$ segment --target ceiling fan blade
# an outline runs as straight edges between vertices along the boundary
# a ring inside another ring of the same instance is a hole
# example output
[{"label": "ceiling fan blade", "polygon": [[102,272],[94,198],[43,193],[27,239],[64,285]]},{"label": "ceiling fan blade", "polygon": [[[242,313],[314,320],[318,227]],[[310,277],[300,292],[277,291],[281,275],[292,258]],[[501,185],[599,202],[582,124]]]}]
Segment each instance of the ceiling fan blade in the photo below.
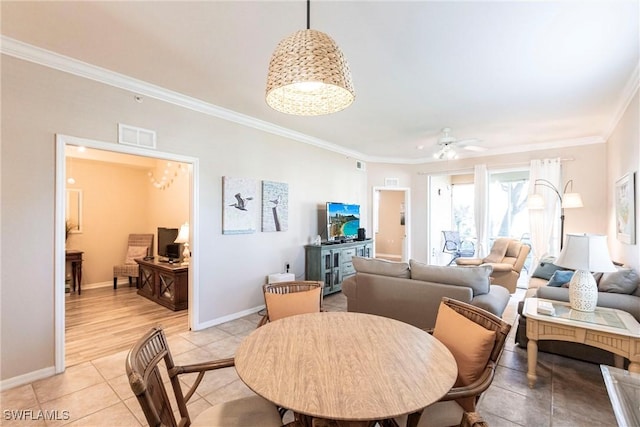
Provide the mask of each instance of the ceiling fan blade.
[{"label": "ceiling fan blade", "polygon": [[474,145],[466,145],[461,147],[462,148],[468,151],[477,152],[482,152],[487,150],[487,148],[485,147]]}]

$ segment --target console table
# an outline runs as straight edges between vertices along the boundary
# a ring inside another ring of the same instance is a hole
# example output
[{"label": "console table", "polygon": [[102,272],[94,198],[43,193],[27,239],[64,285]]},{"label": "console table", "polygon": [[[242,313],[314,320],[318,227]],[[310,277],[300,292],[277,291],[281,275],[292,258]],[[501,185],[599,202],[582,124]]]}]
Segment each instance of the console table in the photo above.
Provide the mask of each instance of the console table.
[{"label": "console table", "polygon": [[76,282],[78,289],[78,295],[82,294],[81,293],[82,267],[82,261],[83,251],[75,250],[65,250],[65,257],[66,261],[71,263],[72,271],[72,288],[74,292],[76,289]]},{"label": "console table", "polygon": [[147,260],[137,259],[135,260],[139,267],[139,273],[140,285],[137,293],[149,299],[174,311],[182,310],[188,308],[188,266],[184,266],[177,264],[171,264],[154,260]]},{"label": "console table", "polygon": [[351,258],[354,256],[371,258],[373,254],[373,242],[370,238],[366,240],[342,243],[315,245],[305,245],[305,276],[306,280],[319,280],[325,283],[323,294],[325,295],[341,291],[343,280],[356,273]]}]

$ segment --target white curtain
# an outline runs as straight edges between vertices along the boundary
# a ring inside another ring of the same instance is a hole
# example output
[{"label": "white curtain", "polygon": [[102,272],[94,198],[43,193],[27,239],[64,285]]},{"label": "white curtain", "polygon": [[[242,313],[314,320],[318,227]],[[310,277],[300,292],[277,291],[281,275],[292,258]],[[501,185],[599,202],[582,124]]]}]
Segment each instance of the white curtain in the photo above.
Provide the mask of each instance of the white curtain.
[{"label": "white curtain", "polygon": [[475,223],[477,238],[476,256],[483,259],[488,253],[488,202],[488,172],[485,164],[475,165],[474,172],[474,188],[475,194],[474,209]]},{"label": "white curtain", "polygon": [[550,182],[555,188],[561,190],[561,161],[559,157],[554,159],[532,160],[530,167],[529,195],[536,193],[542,196],[544,200],[544,209],[530,209],[529,211],[532,251],[533,255],[533,265],[537,265],[540,259],[546,255],[558,256],[559,252],[559,235],[560,202],[557,194],[550,188],[541,185],[535,186],[536,179],[543,179]]}]

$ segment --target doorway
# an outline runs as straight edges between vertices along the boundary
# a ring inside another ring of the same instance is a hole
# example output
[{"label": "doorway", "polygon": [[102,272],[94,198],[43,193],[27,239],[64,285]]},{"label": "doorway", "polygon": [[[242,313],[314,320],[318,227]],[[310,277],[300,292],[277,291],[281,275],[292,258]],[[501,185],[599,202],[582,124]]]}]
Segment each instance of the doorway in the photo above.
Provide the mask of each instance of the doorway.
[{"label": "doorway", "polygon": [[117,153],[182,163],[188,165],[189,192],[188,199],[189,222],[191,229],[191,243],[190,248],[193,253],[190,261],[188,295],[188,312],[187,316],[189,329],[199,329],[197,304],[199,291],[198,270],[199,259],[197,202],[198,174],[198,159],[174,154],[152,151],[147,149],[79,138],[63,135],[56,135],[55,229],[55,247],[54,251],[55,269],[54,277],[55,331],[55,373],[62,373],[65,369],[65,322],[66,318],[65,297],[65,223],[67,205],[66,186],[67,158],[66,154],[67,146],[80,146],[103,151],[108,154]]},{"label": "doorway", "polygon": [[410,189],[393,187],[373,187],[373,216],[375,257],[395,261],[407,262],[410,257],[410,201]]}]

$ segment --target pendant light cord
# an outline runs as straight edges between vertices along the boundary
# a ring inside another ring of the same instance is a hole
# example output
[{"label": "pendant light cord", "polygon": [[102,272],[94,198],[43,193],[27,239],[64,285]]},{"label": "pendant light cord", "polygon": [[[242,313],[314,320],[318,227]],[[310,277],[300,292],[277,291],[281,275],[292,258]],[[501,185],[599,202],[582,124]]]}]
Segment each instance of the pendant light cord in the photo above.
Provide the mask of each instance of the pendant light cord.
[{"label": "pendant light cord", "polygon": [[307,30],[311,29],[310,28],[310,0],[307,0]]}]

